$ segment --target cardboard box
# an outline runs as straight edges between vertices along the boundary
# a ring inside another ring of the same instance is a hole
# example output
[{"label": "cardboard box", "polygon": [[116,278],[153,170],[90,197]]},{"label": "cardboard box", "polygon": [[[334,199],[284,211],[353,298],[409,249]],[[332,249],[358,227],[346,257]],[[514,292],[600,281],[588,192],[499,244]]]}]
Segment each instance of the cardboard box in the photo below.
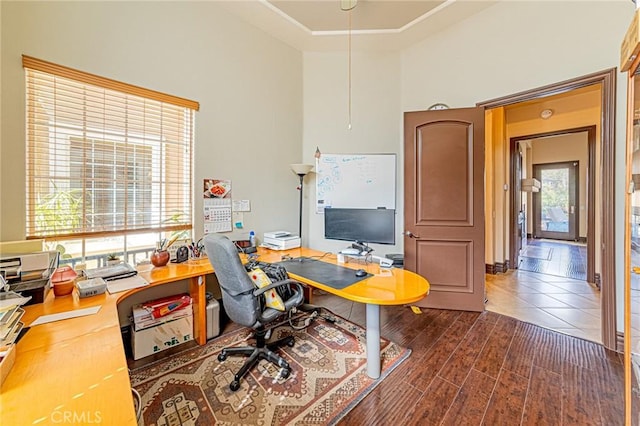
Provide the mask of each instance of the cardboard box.
[{"label": "cardboard box", "polygon": [[193,340],[193,315],[185,316],[159,325],[136,331],[132,324],[131,328],[132,342],[132,353],[135,360],[148,356],[192,340]]}]

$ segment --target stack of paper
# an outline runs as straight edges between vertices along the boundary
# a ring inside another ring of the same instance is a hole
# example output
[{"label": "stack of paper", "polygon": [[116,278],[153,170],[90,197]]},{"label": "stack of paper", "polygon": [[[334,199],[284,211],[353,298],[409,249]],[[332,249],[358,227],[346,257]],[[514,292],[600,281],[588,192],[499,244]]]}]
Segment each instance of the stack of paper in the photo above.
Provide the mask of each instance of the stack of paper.
[{"label": "stack of paper", "polygon": [[0,311],[0,346],[13,344],[24,325],[20,320],[24,314],[24,310],[18,306],[16,305]]},{"label": "stack of paper", "polygon": [[111,295],[112,294],[136,288],[147,286],[149,283],[139,275],[135,275],[130,277],[120,278],[114,278],[106,280],[107,284],[107,289]]}]

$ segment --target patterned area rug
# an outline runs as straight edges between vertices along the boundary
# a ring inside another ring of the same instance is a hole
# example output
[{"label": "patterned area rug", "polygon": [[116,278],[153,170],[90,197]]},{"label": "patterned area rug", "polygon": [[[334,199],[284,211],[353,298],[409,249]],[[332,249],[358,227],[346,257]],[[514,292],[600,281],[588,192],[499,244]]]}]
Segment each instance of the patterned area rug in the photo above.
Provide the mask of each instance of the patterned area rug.
[{"label": "patterned area rug", "polygon": [[131,372],[132,385],[142,396],[142,425],[211,425],[215,424],[236,425],[286,425],[335,424],[356,405],[395,368],[410,355],[410,350],[381,338],[382,372],[380,379],[374,380],[366,375],[366,346],[364,329],[330,313],[326,317],[335,319],[334,324],[322,318],[316,319],[306,330],[296,331],[286,325],[273,330],[271,340],[294,334],[296,338],[294,347],[285,346],[277,352],[291,364],[292,372],[287,379],[279,378],[279,368],[263,360],[242,379],[240,390],[231,392],[228,385],[246,358],[241,356],[230,356],[223,362],[217,361],[217,355],[223,347],[253,344],[250,329],[243,328],[215,339],[200,347],[192,348]]}]

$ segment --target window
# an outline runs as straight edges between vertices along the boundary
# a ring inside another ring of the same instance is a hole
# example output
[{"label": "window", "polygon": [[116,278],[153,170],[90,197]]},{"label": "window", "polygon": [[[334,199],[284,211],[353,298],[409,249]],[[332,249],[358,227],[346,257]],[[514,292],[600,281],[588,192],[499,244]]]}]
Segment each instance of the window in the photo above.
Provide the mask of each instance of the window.
[{"label": "window", "polygon": [[89,74],[23,55],[23,64],[26,74],[26,159],[27,181],[26,238],[44,238],[49,242],[62,244],[70,256],[81,258],[103,256],[108,252],[129,253],[138,250],[150,250],[161,237],[180,232],[190,233],[192,226],[192,161],[194,116],[199,107],[198,103]]}]

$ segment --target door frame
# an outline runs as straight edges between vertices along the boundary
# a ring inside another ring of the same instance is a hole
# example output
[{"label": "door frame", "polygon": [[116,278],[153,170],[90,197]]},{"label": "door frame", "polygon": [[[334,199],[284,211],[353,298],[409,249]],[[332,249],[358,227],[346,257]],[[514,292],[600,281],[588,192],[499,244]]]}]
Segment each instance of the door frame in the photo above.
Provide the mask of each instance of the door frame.
[{"label": "door frame", "polygon": [[[541,221],[537,220],[541,217],[542,203],[540,191],[532,194],[532,217],[534,233],[538,235],[544,232],[547,236],[540,236],[540,238],[555,238],[566,241],[579,241],[580,233],[580,198],[579,194],[580,182],[579,161],[564,161],[545,163],[532,164],[533,171],[532,176],[542,182],[542,178],[538,178],[538,172],[542,173],[542,170],[551,169],[557,169],[561,168],[568,171],[568,189],[570,205],[572,204],[574,209],[573,213],[567,211],[568,229],[566,233],[557,231],[541,230]],[[587,215],[590,213],[589,210],[591,203],[587,203]],[[569,235],[569,238],[563,235],[563,233]],[[541,189],[544,191],[544,184]],[[587,183],[592,182],[589,179]]]},{"label": "door frame", "polygon": [[[496,108],[564,93],[591,85],[600,84],[602,92],[601,104],[600,137],[601,142],[600,147],[602,174],[600,189],[601,199],[601,205],[596,207],[601,209],[602,214],[601,245],[600,249],[602,262],[601,267],[601,325],[603,345],[608,349],[617,350],[622,347],[617,338],[616,315],[615,258],[615,125],[615,100],[617,67],[572,79],[476,104],[487,109]],[[514,224],[511,218],[509,225],[509,235],[512,236]],[[509,247],[514,243],[510,240]]]},{"label": "door frame", "polygon": [[[595,272],[595,206],[592,202],[595,198],[596,142],[596,125],[582,127],[515,137],[510,139],[510,182],[511,188],[519,188],[519,179],[520,173],[514,160],[514,156],[519,154],[518,149],[518,141],[576,133],[586,132],[588,145],[587,200],[587,281],[592,283],[596,281]],[[517,211],[514,207],[514,203],[517,199],[518,191],[512,191],[511,196],[511,202],[509,218],[511,234],[516,239],[517,231]],[[510,244],[508,252],[511,259],[518,259],[515,244]],[[615,273],[615,259],[613,257],[611,267]],[[604,226],[605,205],[603,206],[603,232]],[[602,270],[604,276],[604,251],[603,254],[603,266]],[[613,290],[615,293],[615,281],[612,281]],[[605,189],[604,180],[601,190]],[[604,314],[604,303],[601,308]],[[613,306],[615,311],[615,297]]]}]

